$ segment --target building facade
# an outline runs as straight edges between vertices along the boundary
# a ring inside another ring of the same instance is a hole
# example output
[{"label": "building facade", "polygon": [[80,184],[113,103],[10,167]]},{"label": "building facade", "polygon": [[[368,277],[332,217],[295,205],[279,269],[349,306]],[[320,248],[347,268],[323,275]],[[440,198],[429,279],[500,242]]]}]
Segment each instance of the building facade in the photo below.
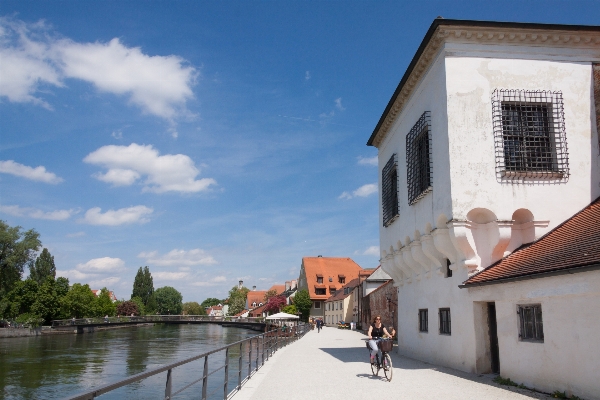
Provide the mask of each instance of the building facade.
[{"label": "building facade", "polygon": [[[569,290],[581,300],[600,302],[597,271],[585,272],[594,276],[580,292],[570,288],[585,278],[573,275],[516,284],[504,290],[458,287],[520,248],[549,233],[600,196],[600,168],[598,126],[598,64],[600,60],[600,27],[465,21],[435,19],[367,144],[378,147],[379,169],[381,266],[393,279],[398,292],[398,349],[401,354],[466,371],[483,373],[495,371],[518,382],[546,391],[569,391],[586,398],[600,398],[598,380],[590,377],[590,371],[598,371],[598,339],[575,334],[577,322],[565,309],[551,321],[544,317],[544,334],[563,337],[565,329],[573,328],[572,339],[559,345],[573,349],[589,348],[593,350],[566,364],[543,358],[557,343],[549,340],[533,342],[520,339],[513,313],[532,302],[551,308],[552,299]],[[513,338],[498,341],[499,364],[490,358],[494,328],[497,336]],[[585,322],[600,331],[600,319],[595,318]],[[489,307],[497,301],[502,302],[502,310]],[[560,370],[562,375],[548,373],[549,369]],[[527,308],[527,312],[536,314],[536,309]],[[530,355],[535,362],[524,361]],[[561,325],[568,320],[574,325]],[[507,366],[502,360],[512,360]]]}]

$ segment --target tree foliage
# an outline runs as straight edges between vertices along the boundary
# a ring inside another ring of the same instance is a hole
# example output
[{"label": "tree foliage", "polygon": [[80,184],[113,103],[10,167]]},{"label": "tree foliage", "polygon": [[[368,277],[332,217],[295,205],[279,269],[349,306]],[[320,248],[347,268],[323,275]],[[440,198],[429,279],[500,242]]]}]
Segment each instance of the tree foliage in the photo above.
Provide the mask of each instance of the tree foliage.
[{"label": "tree foliage", "polygon": [[142,299],[143,303],[147,306],[154,291],[153,280],[148,266],[143,267],[145,268],[140,267],[135,277],[133,287],[131,298],[138,297]]},{"label": "tree foliage", "polygon": [[182,297],[181,293],[174,288],[169,286],[165,286],[160,288],[155,291],[154,296],[156,300],[157,311],[162,315],[176,315],[181,314],[182,308]]},{"label": "tree foliage", "polygon": [[36,301],[39,285],[33,279],[27,279],[25,280],[16,282],[13,288],[5,297],[7,304],[3,317],[13,319],[22,314],[30,313],[31,308]]},{"label": "tree foliage", "polygon": [[277,290],[273,289],[271,289],[267,291],[264,296],[264,303],[266,304],[268,303],[270,298],[277,296],[278,294]]},{"label": "tree foliage", "polygon": [[116,316],[116,306],[113,302],[110,296],[110,292],[105,286],[100,292],[100,293],[96,300],[96,306],[95,315],[99,317],[106,316],[106,315],[111,316]]},{"label": "tree foliage", "polygon": [[204,309],[208,307],[214,306],[222,303],[222,300],[220,300],[216,298],[207,298],[200,304]]},{"label": "tree foliage", "polygon": [[40,285],[36,295],[36,299],[31,308],[31,313],[43,319],[46,323],[50,323],[54,319],[60,319],[63,317],[62,298],[60,294],[61,289],[57,284],[56,280],[52,276],[48,276],[44,282]]},{"label": "tree foliage", "polygon": [[279,312],[282,307],[286,304],[286,300],[285,296],[281,295],[276,296],[270,297],[266,305],[265,306],[265,311],[272,313],[274,313]]},{"label": "tree foliage", "polygon": [[295,315],[297,314],[297,310],[296,306],[292,304],[293,305],[288,305],[283,307],[281,311],[289,314]]},{"label": "tree foliage", "polygon": [[21,226],[11,227],[4,222],[0,220],[0,299],[13,289],[14,285],[21,280],[25,265],[33,261],[36,253],[41,245],[39,238],[39,234],[33,229],[23,232]]},{"label": "tree foliage", "polygon": [[246,287],[238,288],[238,286],[235,286],[229,291],[228,306],[229,304],[228,315],[232,316],[237,314],[244,310],[246,306],[247,295],[250,290]]},{"label": "tree foliage", "polygon": [[82,318],[96,315],[96,297],[91,290],[88,284],[82,285],[79,283],[75,283],[64,298],[63,303],[67,315],[76,318]]},{"label": "tree foliage", "polygon": [[307,322],[310,315],[310,311],[312,307],[312,302],[308,290],[304,289],[297,292],[294,297],[294,304],[300,313],[300,320]]},{"label": "tree foliage", "polygon": [[56,274],[56,269],[54,261],[54,256],[51,255],[47,248],[43,248],[42,253],[36,258],[35,263],[30,263],[29,267],[30,269],[30,278],[34,280],[41,285],[49,277],[55,278]]},{"label": "tree foliage", "polygon": [[140,315],[137,304],[132,300],[127,300],[129,301],[120,302],[117,306],[116,311],[117,315],[129,316],[133,315],[138,316],[136,315]]},{"label": "tree foliage", "polygon": [[135,297],[130,300],[132,302],[136,305],[138,313],[137,315],[146,315],[146,309],[141,298],[137,297]]},{"label": "tree foliage", "polygon": [[183,304],[183,313],[187,315],[206,315],[205,309],[199,304],[196,302],[187,302]]}]

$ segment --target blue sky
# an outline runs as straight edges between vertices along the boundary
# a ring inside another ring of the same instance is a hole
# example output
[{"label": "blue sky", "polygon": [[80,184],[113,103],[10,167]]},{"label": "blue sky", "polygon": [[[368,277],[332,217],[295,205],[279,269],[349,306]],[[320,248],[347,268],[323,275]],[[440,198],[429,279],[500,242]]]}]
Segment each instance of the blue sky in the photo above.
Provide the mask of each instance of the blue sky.
[{"label": "blue sky", "polygon": [[175,286],[187,301],[201,301],[208,297],[223,298],[239,279],[260,289],[298,277],[302,256],[349,256],[364,268],[377,267],[379,257],[376,149],[365,144],[434,17],[573,24],[598,24],[600,1],[461,1],[457,2],[293,1],[218,2],[198,1],[1,1],[0,6],[0,220],[40,232],[43,245],[54,255],[59,275],[98,288],[106,286],[128,300],[137,268],[149,265],[156,287]]}]

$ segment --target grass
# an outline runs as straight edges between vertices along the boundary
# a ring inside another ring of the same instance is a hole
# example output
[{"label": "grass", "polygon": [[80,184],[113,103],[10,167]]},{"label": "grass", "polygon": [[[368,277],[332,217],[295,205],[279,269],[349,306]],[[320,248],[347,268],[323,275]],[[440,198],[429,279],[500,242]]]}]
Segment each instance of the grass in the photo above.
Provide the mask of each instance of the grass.
[{"label": "grass", "polygon": [[497,376],[497,377],[493,379],[494,382],[500,384],[500,385],[511,386],[517,387],[523,389],[530,389],[523,384],[519,384],[513,381],[509,378],[502,378],[501,376]]},{"label": "grass", "polygon": [[563,399],[580,400],[584,400],[579,397],[574,395],[570,397],[568,396],[567,396],[566,392],[555,391],[552,395],[552,397],[557,398]]}]

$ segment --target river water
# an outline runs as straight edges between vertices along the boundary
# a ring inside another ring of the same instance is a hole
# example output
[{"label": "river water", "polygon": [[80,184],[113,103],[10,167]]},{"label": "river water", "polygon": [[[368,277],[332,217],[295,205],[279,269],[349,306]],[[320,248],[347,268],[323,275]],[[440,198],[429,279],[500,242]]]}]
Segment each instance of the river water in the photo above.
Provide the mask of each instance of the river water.
[{"label": "river water", "polygon": [[[100,331],[76,335],[45,335],[34,337],[0,339],[0,399],[59,399],[117,381],[126,377],[176,361],[198,355],[258,334],[258,332],[232,327],[224,327],[215,324],[179,325],[159,325]],[[167,372],[103,395],[99,399],[163,399]],[[173,388],[177,389],[202,376],[203,359],[174,369]],[[198,398],[201,385],[196,384],[175,398]],[[235,376],[229,390],[233,389],[237,380],[237,354],[231,353],[230,376]],[[224,354],[220,357],[208,357],[213,367],[224,362]],[[223,374],[215,373],[221,384],[220,394],[213,397],[223,397]],[[216,377],[210,387],[219,391]]]}]

